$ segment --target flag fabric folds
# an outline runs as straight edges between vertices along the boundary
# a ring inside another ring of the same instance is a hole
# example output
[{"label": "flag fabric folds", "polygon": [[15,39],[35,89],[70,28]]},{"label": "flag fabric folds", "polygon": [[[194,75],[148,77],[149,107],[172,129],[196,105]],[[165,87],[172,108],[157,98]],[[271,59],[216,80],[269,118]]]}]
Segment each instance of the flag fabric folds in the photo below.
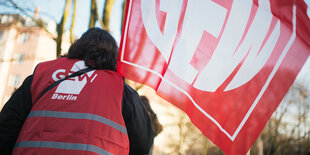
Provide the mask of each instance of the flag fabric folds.
[{"label": "flag fabric folds", "polygon": [[126,78],[152,87],[156,92],[160,96],[185,112],[204,135],[217,145],[227,154],[246,154],[289,89],[310,54],[310,20],[306,13],[308,7],[303,0],[228,0],[222,1],[214,0],[128,0],[118,60],[118,69]]}]

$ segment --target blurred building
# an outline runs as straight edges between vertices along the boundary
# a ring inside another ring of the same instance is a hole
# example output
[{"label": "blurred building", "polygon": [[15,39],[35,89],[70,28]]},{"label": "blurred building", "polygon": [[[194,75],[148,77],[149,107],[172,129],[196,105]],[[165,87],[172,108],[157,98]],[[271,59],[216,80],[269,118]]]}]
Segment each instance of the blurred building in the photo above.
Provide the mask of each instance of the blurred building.
[{"label": "blurred building", "polygon": [[[35,24],[31,18],[26,18],[26,19],[19,15],[15,14],[0,14],[0,81],[0,109],[2,109],[3,104],[7,101],[14,91],[20,86],[23,81],[28,75],[32,74],[33,70],[39,62],[54,59],[56,56],[56,42],[53,40],[52,33],[48,33],[43,29]],[[45,26],[48,28],[53,27],[50,23]],[[45,24],[44,22],[41,23]]]}]

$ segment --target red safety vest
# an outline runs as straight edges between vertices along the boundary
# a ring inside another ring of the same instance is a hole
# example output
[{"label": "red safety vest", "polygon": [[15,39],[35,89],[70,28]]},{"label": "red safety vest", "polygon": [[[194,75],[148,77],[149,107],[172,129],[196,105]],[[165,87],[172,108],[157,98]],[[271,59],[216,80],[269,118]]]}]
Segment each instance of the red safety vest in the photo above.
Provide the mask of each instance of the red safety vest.
[{"label": "red safety vest", "polygon": [[32,109],[22,128],[14,148],[13,154],[21,154],[26,155],[31,154],[58,155],[62,154],[66,155],[71,154],[118,154],[123,155],[129,153],[129,142],[126,127],[122,115],[123,80],[121,75],[117,72],[105,70],[93,70],[83,75],[71,78],[64,81],[49,91],[40,98],[42,91],[55,81],[81,69],[86,68],[83,61],[64,58],[60,58],[55,60],[42,63],[37,66],[34,75],[31,89],[33,105]]}]

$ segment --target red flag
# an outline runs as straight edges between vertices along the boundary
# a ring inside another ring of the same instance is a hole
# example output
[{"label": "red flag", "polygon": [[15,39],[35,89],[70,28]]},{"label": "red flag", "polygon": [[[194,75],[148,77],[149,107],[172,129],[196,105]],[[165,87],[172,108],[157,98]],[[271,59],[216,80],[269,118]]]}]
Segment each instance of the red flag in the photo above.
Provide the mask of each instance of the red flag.
[{"label": "red flag", "polygon": [[307,7],[303,0],[250,0],[246,1],[242,0],[162,0],[129,0],[127,6],[127,14],[125,20],[118,61],[118,70],[127,78],[150,86],[156,90],[157,94],[187,113],[191,120],[211,141],[217,145],[227,154],[245,154],[252,145],[279,104],[293,83],[298,73],[310,54],[310,22],[306,13]]}]

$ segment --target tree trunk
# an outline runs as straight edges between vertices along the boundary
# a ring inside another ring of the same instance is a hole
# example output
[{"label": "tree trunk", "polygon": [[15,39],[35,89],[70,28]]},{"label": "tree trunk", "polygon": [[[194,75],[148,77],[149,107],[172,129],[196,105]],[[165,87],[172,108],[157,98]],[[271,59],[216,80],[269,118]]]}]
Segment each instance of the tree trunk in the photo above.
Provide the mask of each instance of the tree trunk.
[{"label": "tree trunk", "polygon": [[105,4],[104,7],[102,20],[105,27],[107,31],[109,31],[110,17],[111,15],[114,2],[114,0],[105,0]]},{"label": "tree trunk", "polygon": [[90,15],[89,28],[90,28],[94,27],[97,19],[97,4],[96,0],[91,0],[91,11]]},{"label": "tree trunk", "polygon": [[62,38],[64,30],[64,26],[66,22],[67,17],[70,10],[70,8],[71,0],[66,0],[64,10],[63,15],[59,24],[57,24],[57,40],[56,38],[57,46],[56,57],[60,56],[62,48],[61,45],[62,47]]},{"label": "tree trunk", "polygon": [[209,139],[206,137],[204,137],[204,141],[203,139],[204,142],[203,153],[205,155],[207,155],[209,146]]},{"label": "tree trunk", "polygon": [[76,11],[77,1],[75,0],[73,0],[74,5],[72,19],[70,30],[70,40],[71,44],[74,42],[75,38],[73,32],[75,23]]},{"label": "tree trunk", "polygon": [[123,3],[122,17],[121,26],[121,34],[123,29],[124,24],[125,12],[126,10],[127,0],[124,0]]},{"label": "tree trunk", "polygon": [[106,30],[106,28],[104,24],[103,23],[103,22],[99,16],[97,6],[97,1],[95,0],[91,0],[91,13],[90,17],[89,28],[95,27],[96,21],[98,20],[100,24],[101,28]]},{"label": "tree trunk", "polygon": [[258,153],[256,154],[260,155],[263,155],[263,139],[262,141],[261,135],[260,135],[257,140],[257,145]]},{"label": "tree trunk", "polygon": [[247,153],[246,154],[246,155],[250,155],[251,149],[249,149]]}]

